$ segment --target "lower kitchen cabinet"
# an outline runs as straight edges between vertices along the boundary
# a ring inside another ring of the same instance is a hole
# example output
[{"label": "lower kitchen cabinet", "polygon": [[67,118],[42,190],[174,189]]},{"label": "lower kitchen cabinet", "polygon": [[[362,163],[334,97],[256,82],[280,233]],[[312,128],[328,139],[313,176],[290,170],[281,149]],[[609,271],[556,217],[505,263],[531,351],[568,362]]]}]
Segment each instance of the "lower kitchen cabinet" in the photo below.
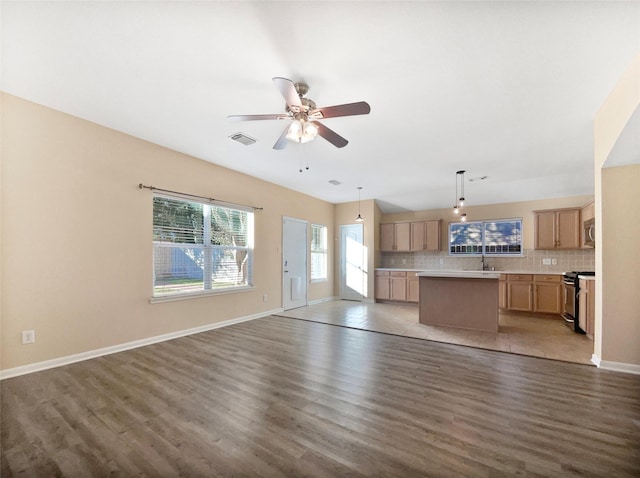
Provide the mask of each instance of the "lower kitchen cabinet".
[{"label": "lower kitchen cabinet", "polygon": [[579,279],[579,315],[578,320],[580,328],[585,331],[588,337],[593,340],[595,329],[595,280]]},{"label": "lower kitchen cabinet", "polygon": [[517,311],[531,311],[533,307],[532,288],[532,283],[529,275],[529,279],[524,279],[520,276],[516,279],[512,280],[510,274],[507,284],[507,306],[508,310]]},{"label": "lower kitchen cabinet", "polygon": [[375,299],[384,300],[390,300],[390,271],[375,270]]},{"label": "lower kitchen cabinet", "polygon": [[411,302],[419,302],[419,279],[415,271],[398,271],[378,270],[375,271],[375,299],[386,301]]},{"label": "lower kitchen cabinet", "polygon": [[390,300],[397,301],[407,301],[407,295],[406,272],[395,271],[391,271],[390,276]]},{"label": "lower kitchen cabinet", "polygon": [[533,311],[543,313],[560,314],[562,311],[562,276],[558,275],[546,275],[536,274],[534,277],[534,296]]},{"label": "lower kitchen cabinet", "polygon": [[562,276],[558,274],[507,274],[500,277],[500,307],[505,310],[529,312],[536,312],[548,314],[560,314],[562,310]]}]

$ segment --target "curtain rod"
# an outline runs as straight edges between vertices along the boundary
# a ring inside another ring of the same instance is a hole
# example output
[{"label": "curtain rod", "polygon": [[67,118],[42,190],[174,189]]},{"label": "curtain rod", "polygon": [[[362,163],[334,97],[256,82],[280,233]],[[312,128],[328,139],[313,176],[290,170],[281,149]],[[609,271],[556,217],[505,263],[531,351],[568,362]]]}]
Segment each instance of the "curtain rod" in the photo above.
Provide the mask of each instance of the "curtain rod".
[{"label": "curtain rod", "polygon": [[186,196],[198,199],[204,199],[213,202],[224,203],[224,204],[241,206],[253,209],[254,210],[263,210],[263,207],[258,207],[240,204],[233,203],[213,198],[185,193],[159,188],[153,186],[149,186],[139,183],[139,189],[148,189],[152,191],[157,191],[167,193],[175,194],[183,196]]}]

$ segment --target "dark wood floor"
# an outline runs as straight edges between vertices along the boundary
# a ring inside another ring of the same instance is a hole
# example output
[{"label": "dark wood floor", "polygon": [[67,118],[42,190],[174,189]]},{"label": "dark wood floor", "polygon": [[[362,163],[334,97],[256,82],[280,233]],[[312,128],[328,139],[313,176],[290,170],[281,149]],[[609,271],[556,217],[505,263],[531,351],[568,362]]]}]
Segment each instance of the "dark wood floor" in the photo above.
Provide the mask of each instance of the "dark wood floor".
[{"label": "dark wood floor", "polygon": [[640,376],[604,371],[592,367],[451,345],[281,317],[269,317],[1,382],[2,477],[198,476],[400,476],[559,476],[640,477]]}]

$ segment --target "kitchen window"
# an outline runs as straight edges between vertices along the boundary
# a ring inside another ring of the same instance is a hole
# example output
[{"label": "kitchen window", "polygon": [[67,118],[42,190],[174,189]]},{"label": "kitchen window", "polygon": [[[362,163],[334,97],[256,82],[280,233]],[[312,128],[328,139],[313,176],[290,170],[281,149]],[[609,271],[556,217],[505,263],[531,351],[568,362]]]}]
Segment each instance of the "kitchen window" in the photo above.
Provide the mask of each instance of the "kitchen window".
[{"label": "kitchen window", "polygon": [[311,243],[311,281],[321,281],[327,279],[327,260],[328,256],[327,245],[327,226],[312,224]]},{"label": "kitchen window", "polygon": [[201,202],[168,195],[154,194],[153,201],[153,298],[177,297],[236,291],[250,288],[252,284],[253,232],[254,213],[241,206],[221,205],[215,202]]},{"label": "kitchen window", "polygon": [[512,219],[458,223],[449,223],[449,255],[469,256],[471,255],[522,256],[522,218]]}]

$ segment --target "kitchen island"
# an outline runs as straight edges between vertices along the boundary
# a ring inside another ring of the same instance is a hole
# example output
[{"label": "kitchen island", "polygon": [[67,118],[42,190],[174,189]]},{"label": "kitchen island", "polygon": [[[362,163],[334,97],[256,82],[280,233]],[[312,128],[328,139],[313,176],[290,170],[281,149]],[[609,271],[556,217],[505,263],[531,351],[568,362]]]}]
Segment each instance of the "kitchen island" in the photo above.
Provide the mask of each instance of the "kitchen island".
[{"label": "kitchen island", "polygon": [[492,271],[425,271],[418,273],[420,293],[419,304],[419,322],[428,325],[437,325],[493,332],[498,332],[499,298],[499,281],[500,273]]}]

